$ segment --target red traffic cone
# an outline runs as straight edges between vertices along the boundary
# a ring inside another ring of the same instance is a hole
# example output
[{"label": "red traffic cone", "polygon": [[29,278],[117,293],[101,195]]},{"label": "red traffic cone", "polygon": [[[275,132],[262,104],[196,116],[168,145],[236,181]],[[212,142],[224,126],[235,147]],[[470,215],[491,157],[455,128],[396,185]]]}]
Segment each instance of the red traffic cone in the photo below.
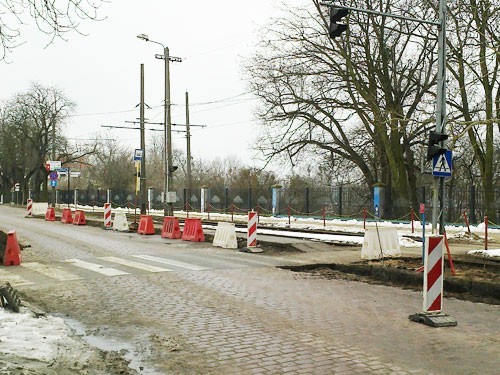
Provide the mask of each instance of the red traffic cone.
[{"label": "red traffic cone", "polygon": [[21,258],[20,247],[16,236],[16,232],[12,230],[8,232],[7,240],[6,244],[5,251],[3,258],[3,266],[21,265]]}]

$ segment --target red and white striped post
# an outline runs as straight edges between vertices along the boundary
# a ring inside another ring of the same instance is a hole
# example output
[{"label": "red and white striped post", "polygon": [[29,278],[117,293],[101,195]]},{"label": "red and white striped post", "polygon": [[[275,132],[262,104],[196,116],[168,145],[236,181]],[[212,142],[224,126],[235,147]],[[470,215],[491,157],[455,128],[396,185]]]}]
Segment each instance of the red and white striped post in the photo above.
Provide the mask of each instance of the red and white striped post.
[{"label": "red and white striped post", "polygon": [[248,212],[248,222],[247,243],[247,247],[249,248],[253,248],[257,246],[257,213],[253,211],[249,211],[251,212]]},{"label": "red and white striped post", "polygon": [[424,263],[423,302],[423,312],[414,314],[409,316],[410,320],[428,325],[434,327],[448,327],[457,326],[457,321],[448,315],[442,313],[443,303],[444,258],[443,241],[443,236],[430,236],[427,240]]},{"label": "red and white striped post", "polygon": [[111,204],[109,203],[105,203],[104,206],[104,227],[107,229],[111,228]]},{"label": "red and white striped post", "polygon": [[32,217],[33,215],[33,201],[32,199],[28,199],[27,202],[27,216]]},{"label": "red and white striped post", "polygon": [[429,313],[436,313],[442,311],[443,279],[443,270],[444,264],[443,259],[444,255],[443,248],[443,236],[432,236],[428,238],[427,254],[425,258],[424,267],[424,294],[423,311]]}]

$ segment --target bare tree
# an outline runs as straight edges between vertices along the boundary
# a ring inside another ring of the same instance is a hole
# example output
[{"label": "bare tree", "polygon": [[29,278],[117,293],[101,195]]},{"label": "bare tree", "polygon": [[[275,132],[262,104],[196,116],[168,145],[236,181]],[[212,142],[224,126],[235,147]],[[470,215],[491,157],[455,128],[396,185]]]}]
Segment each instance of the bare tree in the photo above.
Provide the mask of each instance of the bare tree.
[{"label": "bare tree", "polygon": [[485,208],[485,214],[491,217],[495,216],[494,175],[496,162],[494,144],[495,134],[498,139],[500,134],[500,2],[496,0],[461,0],[450,4],[448,43],[449,56],[448,61],[448,69],[453,80],[450,80],[450,101],[452,112],[450,117],[452,121],[454,134],[458,137],[467,134],[472,149],[479,167],[481,179],[476,182],[482,186]]},{"label": "bare tree", "polygon": [[21,36],[20,25],[29,24],[31,20],[41,32],[47,34],[49,38],[48,44],[52,43],[56,38],[64,39],[66,34],[71,31],[78,31],[81,20],[98,20],[97,11],[107,0],[0,0],[0,44],[2,48],[2,52],[0,60],[5,58],[13,49],[21,44]]},{"label": "bare tree", "polygon": [[35,200],[47,200],[47,172],[45,165],[50,156],[55,156],[56,160],[66,159],[64,161],[80,157],[89,152],[80,150],[79,156],[69,149],[67,142],[61,134],[62,127],[65,121],[74,109],[75,105],[58,89],[34,83],[26,93],[20,94],[6,104],[4,111],[2,130],[3,143],[11,141],[10,147],[14,147],[15,160],[14,155],[2,161],[3,166],[9,160],[14,160],[17,165],[12,166],[23,171],[16,174],[15,178],[24,180],[26,189],[31,178]]},{"label": "bare tree", "polygon": [[[393,203],[387,215],[397,215],[408,211],[410,204],[417,205],[416,189],[417,173],[415,151],[434,118],[431,88],[435,85],[436,33],[417,24],[351,12],[348,31],[343,37],[332,40],[328,37],[328,23],[327,10],[319,0],[312,0],[310,7],[295,9],[289,7],[285,16],[272,22],[264,31],[261,44],[256,55],[252,57],[246,67],[252,91],[261,99],[257,114],[262,121],[263,127],[258,146],[268,159],[286,155],[292,162],[313,153],[324,155],[323,160],[333,160],[330,155],[336,155],[357,168],[361,173],[369,190],[377,182],[385,185],[386,201]],[[431,9],[420,6],[418,2],[356,0],[349,5],[386,11],[397,8],[419,9],[419,18],[431,18],[435,15]]]}]

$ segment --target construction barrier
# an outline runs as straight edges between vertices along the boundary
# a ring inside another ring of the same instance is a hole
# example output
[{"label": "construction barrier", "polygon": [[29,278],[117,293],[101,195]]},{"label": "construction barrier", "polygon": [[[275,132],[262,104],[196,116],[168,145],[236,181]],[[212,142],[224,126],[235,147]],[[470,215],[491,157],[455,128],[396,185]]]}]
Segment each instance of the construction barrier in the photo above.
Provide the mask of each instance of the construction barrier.
[{"label": "construction barrier", "polygon": [[76,210],[75,213],[75,215],[73,223],[75,225],[86,225],[85,212],[82,210]]},{"label": "construction barrier", "polygon": [[56,220],[55,215],[55,209],[52,207],[48,207],[45,214],[45,220],[48,221],[54,221]]},{"label": "construction barrier", "polygon": [[368,227],[365,232],[361,253],[361,259],[381,259],[385,257],[396,257],[401,256],[400,246],[397,231],[393,228]]},{"label": "construction barrier", "polygon": [[7,239],[4,252],[1,255],[3,265],[6,266],[21,265],[21,255],[20,248],[19,244],[17,240],[16,233],[13,229],[7,233]]},{"label": "construction barrier", "polygon": [[186,218],[185,221],[181,239],[185,241],[199,242],[203,242],[205,241],[203,229],[201,223],[201,219],[195,218]]},{"label": "construction barrier", "polygon": [[45,215],[46,212],[48,207],[48,203],[46,202],[33,202],[33,215],[36,216],[41,216]]},{"label": "construction barrier", "polygon": [[73,223],[73,219],[71,209],[69,208],[64,208],[62,213],[61,222],[62,223],[66,224],[70,224]]},{"label": "construction barrier", "polygon": [[214,236],[213,242],[213,246],[220,247],[228,249],[237,249],[238,247],[235,228],[235,223],[219,222]]},{"label": "construction barrier", "polygon": [[178,220],[178,218],[170,216],[165,216],[164,219],[161,235],[162,238],[176,239],[180,239],[182,237]]},{"label": "construction barrier", "polygon": [[27,215],[28,217],[32,217],[33,215],[33,201],[32,199],[28,199],[27,202]]},{"label": "construction barrier", "polygon": [[432,236],[427,238],[426,255],[424,261],[424,293],[423,312],[442,312],[443,281],[443,270],[444,264],[443,259],[444,255],[443,248],[443,236]]},{"label": "construction barrier", "polygon": [[137,232],[139,234],[144,235],[148,235],[155,234],[155,231],[153,223],[152,216],[150,215],[140,215],[140,219],[139,226]]},{"label": "construction barrier", "polygon": [[111,221],[111,204],[109,203],[105,203],[104,206],[104,226],[106,229],[110,229],[112,224]]},{"label": "construction barrier", "polygon": [[247,238],[247,247],[249,248],[258,246],[257,245],[257,213],[253,211],[249,211],[251,212],[248,212],[248,217]]},{"label": "construction barrier", "polygon": [[112,229],[118,231],[129,231],[129,225],[126,216],[127,215],[123,212],[117,212],[119,213],[115,213],[113,223]]}]

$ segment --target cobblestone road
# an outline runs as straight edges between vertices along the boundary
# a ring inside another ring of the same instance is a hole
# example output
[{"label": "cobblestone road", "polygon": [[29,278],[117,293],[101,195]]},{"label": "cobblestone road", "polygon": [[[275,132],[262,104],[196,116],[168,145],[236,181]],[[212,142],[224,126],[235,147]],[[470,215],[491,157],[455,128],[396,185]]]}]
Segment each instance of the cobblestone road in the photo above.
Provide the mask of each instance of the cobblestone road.
[{"label": "cobblestone road", "polygon": [[[5,230],[16,226],[20,240],[29,242],[32,247],[24,251],[23,262],[48,265],[77,276],[74,280],[56,280],[25,267],[1,269],[0,280],[6,272],[33,282],[17,288],[50,312],[64,316],[82,325],[89,339],[113,349],[126,349],[134,367],[144,374],[179,372],[191,373],[278,374],[497,374],[500,349],[500,308],[496,306],[446,299],[444,310],[458,321],[458,328],[432,328],[408,321],[408,315],[421,310],[421,295],[413,291],[349,281],[319,279],[273,267],[278,264],[296,264],[308,257],[281,255],[279,260],[265,256],[212,249],[209,245],[162,240],[159,236],[149,237],[108,232],[98,228],[69,226],[32,219],[24,219],[12,209],[0,208],[0,226]],[[119,276],[106,276],[63,261],[70,258],[78,259],[127,272]],[[164,272],[150,272],[100,259],[104,257],[115,257],[170,269]],[[171,261],[170,265],[135,257],[139,254]]]}]

